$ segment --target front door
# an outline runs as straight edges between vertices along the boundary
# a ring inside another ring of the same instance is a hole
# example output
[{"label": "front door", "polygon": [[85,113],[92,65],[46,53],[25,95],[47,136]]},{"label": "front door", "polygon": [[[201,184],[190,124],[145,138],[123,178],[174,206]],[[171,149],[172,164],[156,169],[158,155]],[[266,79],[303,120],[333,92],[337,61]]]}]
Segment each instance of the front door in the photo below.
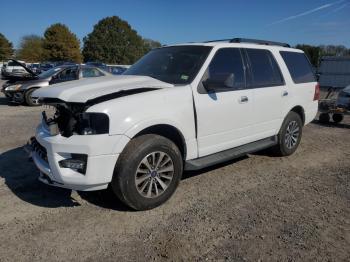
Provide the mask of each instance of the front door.
[{"label": "front door", "polygon": [[[194,99],[197,117],[197,137],[199,157],[211,154],[235,147],[249,142],[252,131],[250,127],[252,124],[252,90],[246,88],[245,68],[242,57],[240,48],[222,48],[217,51],[203,76],[198,88],[194,93]],[[208,92],[207,83],[216,83],[219,84]]]}]

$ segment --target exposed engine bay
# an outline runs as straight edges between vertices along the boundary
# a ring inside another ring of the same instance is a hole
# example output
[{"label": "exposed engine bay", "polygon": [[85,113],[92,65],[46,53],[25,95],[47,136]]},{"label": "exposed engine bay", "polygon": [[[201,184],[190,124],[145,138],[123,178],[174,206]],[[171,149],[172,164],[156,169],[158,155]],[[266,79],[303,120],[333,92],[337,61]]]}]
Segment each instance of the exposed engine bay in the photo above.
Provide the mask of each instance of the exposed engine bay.
[{"label": "exposed engine bay", "polygon": [[141,93],[159,89],[157,88],[139,88],[137,89],[123,90],[118,92],[106,95],[89,100],[85,103],[73,103],[67,102],[54,98],[40,98],[39,101],[44,105],[52,106],[55,108],[55,112],[52,116],[48,116],[46,112],[42,112],[42,117],[49,130],[51,135],[55,135],[60,134],[65,137],[69,137],[73,135],[84,135],[105,134],[109,134],[109,119],[108,115],[104,113],[86,112],[87,109],[92,106],[99,103],[129,95]]},{"label": "exposed engine bay", "polygon": [[48,117],[45,111],[42,112],[42,117],[47,126],[50,131],[51,135],[57,135],[59,132],[62,136],[69,137],[75,133],[77,134],[81,133],[82,119],[82,115],[84,111],[84,105],[78,104],[60,103],[62,104],[50,104],[55,108],[55,112],[52,117]]}]

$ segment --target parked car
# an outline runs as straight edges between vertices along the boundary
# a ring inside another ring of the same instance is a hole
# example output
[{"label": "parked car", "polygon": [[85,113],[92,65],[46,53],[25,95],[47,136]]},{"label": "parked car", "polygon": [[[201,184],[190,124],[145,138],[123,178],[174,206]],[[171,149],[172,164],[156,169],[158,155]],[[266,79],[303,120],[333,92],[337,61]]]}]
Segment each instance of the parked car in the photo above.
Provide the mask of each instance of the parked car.
[{"label": "parked car", "polygon": [[349,111],[350,111],[350,85],[349,85],[342,90],[339,93],[337,101],[337,106],[340,107],[341,107]]},{"label": "parked car", "polygon": [[47,71],[54,67],[55,67],[55,63],[47,62],[42,63],[40,64],[40,68],[41,72]]},{"label": "parked car", "polygon": [[128,65],[106,65],[106,69],[105,70],[112,74],[116,75],[120,75],[124,73],[130,66]]},{"label": "parked car", "polygon": [[101,62],[97,62],[89,61],[90,62],[86,62],[86,65],[94,66],[99,68],[105,70],[106,66],[106,64]]},{"label": "parked car", "polygon": [[16,77],[22,77],[28,75],[28,72],[20,65],[24,65],[25,67],[25,62],[23,61],[19,61],[15,62],[14,60],[10,60],[5,64],[4,64],[1,70],[1,73],[2,79],[8,79],[13,76]]},{"label": "parked car", "polygon": [[19,81],[10,81],[6,82],[3,86],[2,91],[12,102],[17,103],[25,103],[30,106],[40,105],[36,97],[32,96],[33,92],[39,88],[63,82],[71,81],[86,78],[97,77],[110,75],[109,73],[102,70],[96,67],[89,66],[73,65],[64,65],[56,67],[37,75],[29,69],[27,67],[28,72],[31,72],[31,77],[25,80]]},{"label": "parked car", "polygon": [[77,190],[87,191],[105,189],[110,185],[117,196],[126,204],[136,210],[151,209],[165,202],[175,191],[184,170],[196,170],[249,153],[268,148],[281,156],[293,155],[301,140],[303,126],[313,120],[317,113],[319,89],[310,64],[303,51],[291,48],[286,44],[266,41],[236,38],[231,40],[177,45],[154,49],[129,68],[124,74],[113,78],[100,78],[60,84],[50,88],[44,87],[33,93],[42,103],[56,108],[55,116],[48,116],[43,111],[43,119],[29,145],[34,162],[40,171],[40,181],[50,185]]},{"label": "parked car", "polygon": [[40,63],[32,63],[28,66],[27,67],[36,74],[40,74],[42,71],[40,67]]}]

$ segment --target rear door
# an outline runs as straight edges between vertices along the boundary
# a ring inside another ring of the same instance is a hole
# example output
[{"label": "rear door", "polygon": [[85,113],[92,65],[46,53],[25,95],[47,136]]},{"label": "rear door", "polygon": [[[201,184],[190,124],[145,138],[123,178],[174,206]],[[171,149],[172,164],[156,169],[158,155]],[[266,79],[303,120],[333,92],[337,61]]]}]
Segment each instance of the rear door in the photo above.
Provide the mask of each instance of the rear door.
[{"label": "rear door", "polygon": [[[235,147],[250,142],[251,127],[252,121],[252,90],[246,88],[245,68],[240,48],[221,48],[216,52],[204,74],[196,92],[194,92],[194,99],[197,117],[197,139],[198,143],[199,157],[207,155]],[[225,86],[219,87],[214,91],[207,92],[203,84],[209,79],[218,79],[221,81],[223,76],[230,75],[229,82],[231,82],[230,87]]]},{"label": "rear door", "polygon": [[280,51],[280,54],[286,65],[288,69],[291,78],[290,99],[290,108],[296,106],[302,106],[304,111],[305,119],[305,123],[311,122],[316,115],[318,106],[318,101],[314,99],[315,91],[315,87],[317,83],[311,64],[306,56],[303,52],[299,51]]},{"label": "rear door", "polygon": [[284,107],[288,105],[289,93],[280,69],[273,54],[268,49],[252,49],[246,48],[245,51],[248,67],[248,87],[253,91],[253,102],[254,136],[254,140],[262,139],[276,134],[280,127],[284,113]]}]

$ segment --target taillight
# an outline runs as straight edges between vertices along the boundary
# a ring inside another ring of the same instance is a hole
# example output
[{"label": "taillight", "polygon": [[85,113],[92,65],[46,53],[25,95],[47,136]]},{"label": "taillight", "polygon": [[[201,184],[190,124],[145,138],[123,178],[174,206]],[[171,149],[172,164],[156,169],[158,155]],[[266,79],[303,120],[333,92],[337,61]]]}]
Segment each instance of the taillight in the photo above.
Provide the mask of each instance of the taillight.
[{"label": "taillight", "polygon": [[316,101],[320,99],[320,85],[318,82],[315,87],[314,97],[313,100]]}]

